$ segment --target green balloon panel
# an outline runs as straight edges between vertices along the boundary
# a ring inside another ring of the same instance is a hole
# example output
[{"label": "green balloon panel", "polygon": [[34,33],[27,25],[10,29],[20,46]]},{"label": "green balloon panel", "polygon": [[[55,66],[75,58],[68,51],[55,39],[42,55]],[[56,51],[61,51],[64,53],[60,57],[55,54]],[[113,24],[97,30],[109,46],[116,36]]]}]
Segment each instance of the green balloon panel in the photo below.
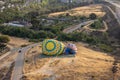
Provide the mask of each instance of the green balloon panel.
[{"label": "green balloon panel", "polygon": [[52,39],[45,39],[42,44],[42,50],[43,54],[48,55],[58,55],[63,53],[65,46],[62,42]]}]

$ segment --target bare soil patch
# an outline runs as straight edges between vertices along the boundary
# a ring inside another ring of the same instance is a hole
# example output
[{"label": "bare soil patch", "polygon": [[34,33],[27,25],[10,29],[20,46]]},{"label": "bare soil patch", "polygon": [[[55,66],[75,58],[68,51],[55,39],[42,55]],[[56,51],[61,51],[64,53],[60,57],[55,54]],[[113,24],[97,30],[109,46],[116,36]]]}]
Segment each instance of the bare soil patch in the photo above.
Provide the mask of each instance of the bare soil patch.
[{"label": "bare soil patch", "polygon": [[90,6],[86,6],[74,8],[73,9],[62,12],[59,12],[51,13],[48,15],[49,17],[58,16],[62,14],[64,14],[68,13],[73,16],[87,16],[88,17],[91,13],[95,13],[97,16],[102,17],[106,14],[105,13],[102,9],[102,6],[100,5],[88,5]]}]

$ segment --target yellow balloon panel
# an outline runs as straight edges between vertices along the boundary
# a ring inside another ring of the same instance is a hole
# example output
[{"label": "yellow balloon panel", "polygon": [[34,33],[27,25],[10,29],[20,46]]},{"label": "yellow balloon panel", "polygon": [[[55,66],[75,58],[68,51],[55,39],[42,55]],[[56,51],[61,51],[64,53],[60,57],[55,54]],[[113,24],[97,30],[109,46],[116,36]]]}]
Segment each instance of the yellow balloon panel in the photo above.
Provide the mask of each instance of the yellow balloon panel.
[{"label": "yellow balloon panel", "polygon": [[63,43],[53,39],[45,39],[42,44],[42,50],[43,54],[50,55],[57,55],[62,54],[65,47],[65,45]]}]

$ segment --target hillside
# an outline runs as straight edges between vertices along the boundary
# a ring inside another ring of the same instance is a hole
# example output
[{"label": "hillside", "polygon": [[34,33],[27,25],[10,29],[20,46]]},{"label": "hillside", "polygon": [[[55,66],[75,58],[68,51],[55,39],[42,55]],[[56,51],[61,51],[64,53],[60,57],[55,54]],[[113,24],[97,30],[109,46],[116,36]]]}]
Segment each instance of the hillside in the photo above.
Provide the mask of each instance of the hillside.
[{"label": "hillside", "polygon": [[[41,47],[39,46],[35,47],[29,51],[26,55],[25,59],[24,70],[23,69],[24,75],[23,80],[57,80],[112,80],[113,76],[112,70],[114,61],[115,61],[113,56],[108,55],[105,53],[97,52],[85,47],[83,44],[79,43],[74,43],[76,44],[78,48],[78,52],[76,56],[64,55],[53,57],[49,57],[41,54]],[[117,75],[116,73],[116,78],[119,79],[120,79],[120,71],[118,71]],[[118,67],[120,68],[120,63],[118,63]]]},{"label": "hillside", "polygon": [[[7,45],[10,49],[15,48],[21,47],[23,45],[28,45],[33,43],[31,42],[30,42],[26,39],[15,37],[10,36],[6,35],[8,36],[10,40],[8,44]],[[0,35],[2,35],[1,33]]]},{"label": "hillside", "polygon": [[25,39],[14,37],[10,37],[9,35],[10,41],[8,44],[9,47],[15,47],[13,48],[17,47],[21,47],[23,45],[27,45],[32,44],[26,39]]},{"label": "hillside", "polygon": [[[0,51],[6,50],[6,52],[1,52],[0,57],[0,80],[57,80],[120,80],[120,43],[120,28],[117,20],[111,10],[113,6],[107,4],[101,5],[103,4],[98,4],[90,3],[89,6],[87,2],[79,4],[75,3],[68,4],[59,2],[59,0],[4,0],[0,1],[1,7],[0,5],[1,10],[0,17],[0,34],[10,35],[6,36],[11,40],[5,43],[3,37],[1,40],[1,44],[2,46]],[[41,42],[45,39],[55,39],[61,41],[65,44],[72,43],[76,44],[78,51],[76,55],[65,55],[65,54],[54,56],[47,56],[42,54],[42,49]],[[2,25],[5,23],[13,22],[17,22],[29,24],[29,23],[33,26],[29,27],[26,25],[23,27],[16,27],[9,25]],[[40,42],[39,43],[29,42],[30,41]],[[90,20],[90,24],[86,23]],[[70,31],[69,35],[66,31]],[[3,48],[3,43],[5,46]]]},{"label": "hillside", "polygon": [[82,15],[89,17],[89,16],[91,13],[95,13],[97,16],[102,17],[106,14],[102,9],[102,6],[100,5],[88,5],[90,6],[85,6],[69,9],[71,10],[68,10],[60,12],[51,13],[48,15],[49,17],[58,16],[62,14],[64,14],[68,13],[73,16],[84,16]]}]

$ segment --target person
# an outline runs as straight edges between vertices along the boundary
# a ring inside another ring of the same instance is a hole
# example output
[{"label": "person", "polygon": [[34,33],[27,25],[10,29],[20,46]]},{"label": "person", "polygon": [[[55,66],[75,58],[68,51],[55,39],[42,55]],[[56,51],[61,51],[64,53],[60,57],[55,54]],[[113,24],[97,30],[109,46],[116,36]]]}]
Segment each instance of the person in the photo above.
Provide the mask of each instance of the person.
[{"label": "person", "polygon": [[73,54],[73,55],[77,53],[77,46],[76,48],[75,44],[68,44],[66,48],[65,49],[64,53],[67,55],[69,54]]}]

